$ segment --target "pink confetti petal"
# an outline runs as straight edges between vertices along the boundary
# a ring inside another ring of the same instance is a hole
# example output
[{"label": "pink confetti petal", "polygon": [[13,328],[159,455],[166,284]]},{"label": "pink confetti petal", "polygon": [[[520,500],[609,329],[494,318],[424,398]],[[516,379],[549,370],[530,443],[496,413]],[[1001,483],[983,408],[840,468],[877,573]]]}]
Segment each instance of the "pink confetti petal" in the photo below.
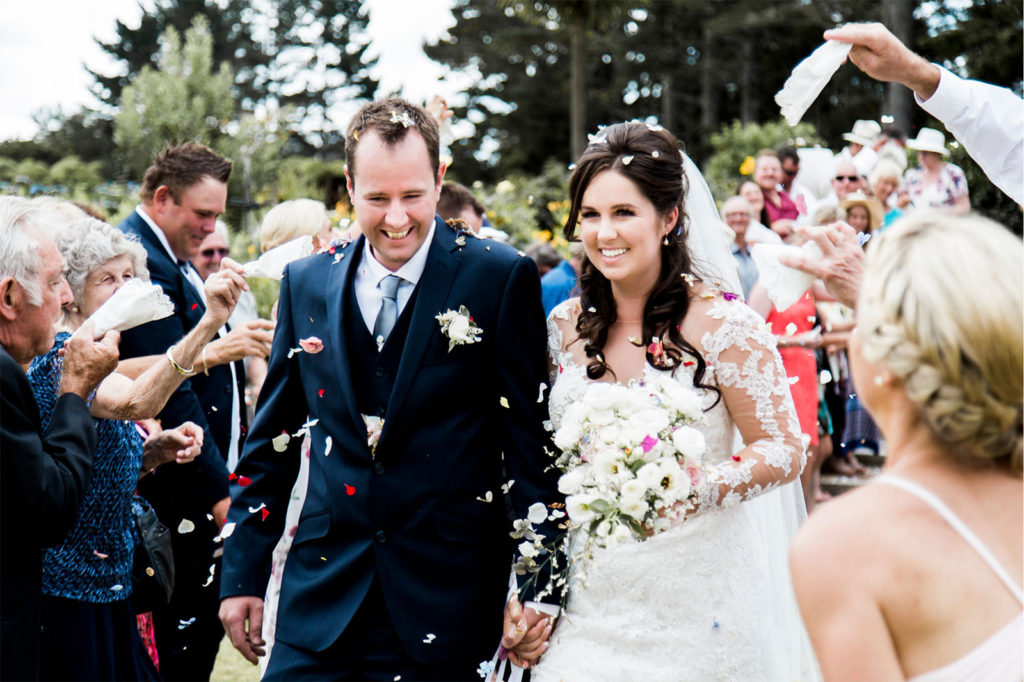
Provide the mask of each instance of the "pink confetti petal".
[{"label": "pink confetti petal", "polygon": [[643,449],[644,453],[648,453],[660,440],[649,435],[643,439],[641,445]]},{"label": "pink confetti petal", "polygon": [[312,336],[305,339],[300,339],[299,344],[306,353],[311,354],[315,354],[320,353],[323,349],[323,342],[317,336]]}]

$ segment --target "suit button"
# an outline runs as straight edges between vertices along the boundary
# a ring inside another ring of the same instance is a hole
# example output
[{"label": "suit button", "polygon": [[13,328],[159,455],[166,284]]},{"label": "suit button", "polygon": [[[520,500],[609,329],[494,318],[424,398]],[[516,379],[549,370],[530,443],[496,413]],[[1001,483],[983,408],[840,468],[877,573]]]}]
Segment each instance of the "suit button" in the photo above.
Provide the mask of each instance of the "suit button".
[{"label": "suit button", "polygon": [[375,535],[375,540],[379,543],[384,543],[386,540],[386,536],[384,532],[385,531],[377,531]]},{"label": "suit button", "polygon": [[374,472],[379,475],[383,475],[385,471],[385,466],[379,461],[375,461],[373,468]]},{"label": "suit button", "polygon": [[375,373],[377,377],[383,377],[386,372],[385,368],[382,366],[378,365],[375,370]]}]

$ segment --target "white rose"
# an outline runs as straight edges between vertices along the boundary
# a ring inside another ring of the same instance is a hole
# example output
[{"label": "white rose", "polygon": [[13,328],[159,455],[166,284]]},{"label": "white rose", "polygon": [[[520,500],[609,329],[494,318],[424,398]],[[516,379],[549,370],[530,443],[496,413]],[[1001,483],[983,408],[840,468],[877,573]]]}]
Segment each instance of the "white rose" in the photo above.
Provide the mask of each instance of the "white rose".
[{"label": "white rose", "polygon": [[604,382],[594,382],[588,387],[584,396],[584,401],[589,411],[596,410],[612,410],[621,404],[628,404],[628,396],[623,396],[624,387]]},{"label": "white rose", "polygon": [[702,433],[693,427],[683,426],[674,431],[672,435],[673,444],[678,451],[687,457],[694,458],[698,458],[705,452],[706,446],[706,442]]},{"label": "white rose", "polygon": [[661,409],[652,409],[648,408],[639,411],[631,417],[631,425],[638,430],[645,431],[648,436],[656,437],[662,431],[668,428],[669,424],[669,418],[665,411]]},{"label": "white rose", "polygon": [[588,417],[590,422],[596,425],[611,425],[616,419],[616,413],[611,409],[596,409],[589,413]]},{"label": "white rose", "polygon": [[554,433],[553,440],[556,446],[561,450],[565,451],[575,448],[579,443],[582,435],[578,425],[573,423],[565,424]]},{"label": "white rose", "polygon": [[630,539],[632,534],[628,526],[624,524],[620,524],[616,526],[612,537],[619,542],[625,541]]},{"label": "white rose", "polygon": [[595,447],[600,446],[600,444],[604,444],[608,446],[617,446],[621,439],[621,429],[618,423],[614,421],[608,424],[598,427],[594,432],[594,441]]},{"label": "white rose", "polygon": [[611,533],[612,528],[610,522],[605,520],[599,523],[596,529],[596,535],[599,537],[608,537]]},{"label": "white rose", "polygon": [[639,521],[642,521],[649,508],[647,504],[641,499],[635,500],[631,499],[629,500],[624,500],[620,507],[620,512]]},{"label": "white rose", "polygon": [[585,477],[580,466],[560,476],[558,483],[558,490],[564,495],[572,495],[578,493],[582,487]]},{"label": "white rose", "polygon": [[685,415],[692,417],[696,417],[702,414],[702,404],[701,399],[693,389],[687,388],[674,381],[667,381],[663,387],[664,396],[672,407]]},{"label": "white rose", "polygon": [[547,518],[548,513],[547,508],[543,503],[537,502],[529,507],[527,515],[527,520],[534,524],[539,524],[544,522]]},{"label": "white rose", "polygon": [[589,505],[597,499],[597,495],[590,493],[581,493],[581,494],[567,496],[565,502],[566,506],[566,510],[570,518],[574,523],[583,524],[587,523],[597,518],[597,514],[589,508]]},{"label": "white rose", "polygon": [[448,334],[449,338],[456,341],[465,342],[470,341],[470,336],[469,332],[470,324],[468,318],[463,315],[456,315],[448,327]]},{"label": "white rose", "polygon": [[623,484],[620,489],[620,492],[623,503],[638,501],[642,501],[646,495],[648,488],[643,482],[637,479],[631,479]]},{"label": "white rose", "polygon": [[526,541],[519,544],[518,549],[520,553],[523,557],[530,558],[537,557],[538,551],[533,542]]}]

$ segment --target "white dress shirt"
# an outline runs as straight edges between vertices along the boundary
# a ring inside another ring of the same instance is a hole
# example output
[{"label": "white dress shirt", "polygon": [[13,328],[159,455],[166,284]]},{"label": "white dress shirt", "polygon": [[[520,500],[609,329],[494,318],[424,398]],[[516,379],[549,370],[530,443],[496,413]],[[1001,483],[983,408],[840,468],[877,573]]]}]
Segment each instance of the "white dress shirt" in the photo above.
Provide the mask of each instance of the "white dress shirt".
[{"label": "white dress shirt", "polygon": [[400,281],[396,296],[398,315],[401,315],[424,271],[430,245],[434,236],[435,228],[433,222],[427,236],[413,256],[396,271],[390,271],[377,260],[373,254],[368,239],[364,243],[354,280],[356,300],[367,328],[372,334],[375,321],[383,299],[380,284],[383,279],[389,275],[397,275]]},{"label": "white dress shirt", "polygon": [[[231,420],[231,433],[228,453],[225,452],[228,472],[233,472],[238,462],[239,456],[238,450],[241,433],[240,415],[241,403],[238,393],[238,384],[235,366],[233,362],[228,364],[231,375],[232,397]],[[178,259],[173,251],[165,234],[162,230],[143,209],[140,204],[135,210],[138,214],[150,227],[171,258],[173,262],[178,263]],[[206,305],[204,282],[196,269],[190,264],[186,264],[183,271],[188,281],[193,287],[202,301]],[[218,331],[218,337],[222,338],[229,332],[225,326]]]},{"label": "white dress shirt", "polygon": [[941,73],[938,88],[928,100],[923,101],[915,94],[916,101],[923,109],[941,121],[950,133],[957,139],[995,185],[1020,205],[1024,205],[1024,101],[1010,90],[979,81],[962,79],[937,64]]}]

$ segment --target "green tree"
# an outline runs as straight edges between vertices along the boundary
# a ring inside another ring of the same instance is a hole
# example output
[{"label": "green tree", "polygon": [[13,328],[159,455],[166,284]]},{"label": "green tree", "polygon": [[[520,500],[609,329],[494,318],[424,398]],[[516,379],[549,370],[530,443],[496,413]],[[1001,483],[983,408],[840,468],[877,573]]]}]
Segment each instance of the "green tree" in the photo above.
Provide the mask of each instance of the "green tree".
[{"label": "green tree", "polygon": [[114,136],[130,178],[141,177],[156,152],[167,144],[195,141],[215,146],[224,133],[224,127],[233,117],[235,105],[231,90],[232,72],[225,62],[215,74],[212,58],[212,40],[204,18],[198,16],[182,42],[176,29],[167,28],[166,45],[159,58],[159,70],[145,66],[133,84],[124,88],[119,113],[115,119]]},{"label": "green tree", "polygon": [[740,168],[746,158],[765,148],[774,149],[783,145],[791,145],[801,147],[822,145],[823,141],[811,123],[801,122],[794,127],[788,126],[783,119],[760,124],[754,123],[743,124],[737,120],[722,127],[720,131],[711,136],[711,146],[714,151],[705,169],[705,175],[714,196],[720,200],[735,194],[743,179]]},{"label": "green tree", "polygon": [[101,184],[100,163],[96,161],[87,163],[82,161],[79,157],[72,155],[62,159],[51,167],[49,177],[53,183],[64,186],[71,190],[78,188],[90,189]]},{"label": "green tree", "polygon": [[25,159],[18,163],[15,174],[15,181],[25,184],[42,184],[48,182],[50,169],[44,162],[34,159]]}]

